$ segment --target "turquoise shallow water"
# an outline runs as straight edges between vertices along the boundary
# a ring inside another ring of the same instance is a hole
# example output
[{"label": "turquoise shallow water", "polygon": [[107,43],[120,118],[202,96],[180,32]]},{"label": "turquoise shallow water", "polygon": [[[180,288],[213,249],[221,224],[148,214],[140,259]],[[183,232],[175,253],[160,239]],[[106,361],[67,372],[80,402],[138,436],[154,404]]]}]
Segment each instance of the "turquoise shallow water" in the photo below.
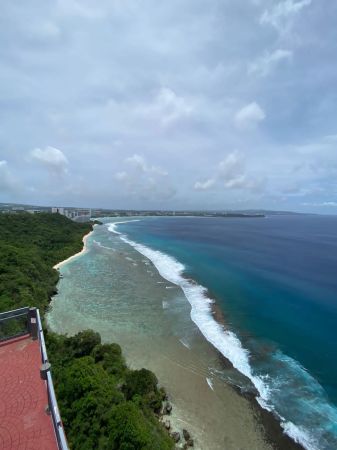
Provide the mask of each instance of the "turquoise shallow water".
[{"label": "turquoise shallow water", "polygon": [[[273,216],[265,219],[160,218],[154,218],[120,224],[114,229],[126,236],[126,241],[135,246],[137,250],[150,257],[162,274],[171,281],[182,286],[192,305],[192,317],[208,340],[231,359],[237,369],[249,376],[260,392],[260,402],[266,407],[275,411],[281,418],[285,430],[308,448],[327,449],[337,448],[337,360],[336,356],[337,327],[337,218],[316,216]],[[240,340],[241,346],[233,340],[233,336],[221,336],[221,331],[210,322],[209,310],[203,310],[202,300],[212,296],[222,310],[229,330]],[[192,289],[181,280],[181,274],[208,289],[208,293]]]},{"label": "turquoise shallow water", "polygon": [[[224,364],[217,351],[203,336],[195,322],[191,318],[208,311],[209,304],[202,295],[203,290],[187,281],[180,286],[181,277],[176,275],[181,265],[160,252],[160,269],[152,254],[147,256],[123,240],[123,236],[109,230],[111,226],[95,226],[87,241],[87,252],[63,264],[60,269],[62,276],[58,288],[59,292],[53,299],[47,318],[49,327],[59,333],[73,334],[83,329],[91,328],[99,332],[104,342],[117,342],[121,345],[128,364],[135,368],[145,367],[154,371],[160,382],[167,390],[174,407],[170,418],[175,430],[187,429],[192,433],[196,449],[220,450],[227,449],[271,450],[271,446],[265,441],[265,434],[249,401],[240,395],[223,381],[228,380],[238,385],[245,385],[248,381],[230,366]],[[196,307],[192,308],[183,290],[195,297]],[[226,336],[226,341],[232,340],[231,347],[236,348],[237,340],[234,336]],[[222,331],[211,316],[210,321]],[[245,433],[241,432],[244,423]]]}]

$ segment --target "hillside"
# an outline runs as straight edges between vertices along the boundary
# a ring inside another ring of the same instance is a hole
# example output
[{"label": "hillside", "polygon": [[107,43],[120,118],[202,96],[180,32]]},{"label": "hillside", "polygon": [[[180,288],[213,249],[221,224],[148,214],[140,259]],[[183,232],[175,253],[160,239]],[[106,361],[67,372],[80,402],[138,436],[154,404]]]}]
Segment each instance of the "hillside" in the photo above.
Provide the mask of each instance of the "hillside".
[{"label": "hillside", "polygon": [[[119,344],[101,344],[100,335],[90,330],[85,330],[75,336],[69,337],[45,332],[48,353],[51,362],[56,392],[70,448],[76,450],[86,450],[97,449],[102,450],[121,449],[168,450],[173,448],[173,442],[159,422],[158,417],[165,395],[164,389],[159,389],[155,375],[146,369],[130,370],[125,363]],[[75,223],[64,217],[57,214],[44,214],[32,215],[24,213],[14,215],[4,214],[0,216],[0,312],[24,306],[37,306],[43,315],[46,310],[58,279],[58,272],[52,268],[58,262],[78,252],[82,247],[82,237],[91,230],[91,225]]]}]

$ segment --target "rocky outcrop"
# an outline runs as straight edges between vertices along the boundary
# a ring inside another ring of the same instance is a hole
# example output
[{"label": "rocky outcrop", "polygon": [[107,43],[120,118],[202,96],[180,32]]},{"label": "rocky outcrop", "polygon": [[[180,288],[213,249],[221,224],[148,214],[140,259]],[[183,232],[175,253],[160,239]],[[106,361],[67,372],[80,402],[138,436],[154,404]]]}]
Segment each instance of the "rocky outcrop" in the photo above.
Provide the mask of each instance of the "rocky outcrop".
[{"label": "rocky outcrop", "polygon": [[163,413],[166,414],[170,415],[172,410],[172,404],[171,406],[170,402],[166,402],[165,406],[164,407]]},{"label": "rocky outcrop", "polygon": [[178,432],[173,432],[172,434],[171,432],[171,437],[172,437],[175,443],[178,443],[179,442],[181,437],[180,438],[180,433]]},{"label": "rocky outcrop", "polygon": [[[194,441],[191,436],[188,430],[184,429],[182,430],[182,434],[177,431],[173,431],[172,428],[171,421],[167,419],[165,421],[165,415],[170,415],[172,411],[172,405],[167,399],[167,394],[166,396],[166,401],[164,405],[162,410],[162,414],[159,419],[175,443],[176,444],[180,444],[174,448],[186,449],[185,450],[189,448],[194,447]],[[181,442],[182,436],[183,436],[185,443]]]},{"label": "rocky outcrop", "polygon": [[185,429],[183,429],[183,435],[185,440],[188,441],[191,437],[189,432]]}]

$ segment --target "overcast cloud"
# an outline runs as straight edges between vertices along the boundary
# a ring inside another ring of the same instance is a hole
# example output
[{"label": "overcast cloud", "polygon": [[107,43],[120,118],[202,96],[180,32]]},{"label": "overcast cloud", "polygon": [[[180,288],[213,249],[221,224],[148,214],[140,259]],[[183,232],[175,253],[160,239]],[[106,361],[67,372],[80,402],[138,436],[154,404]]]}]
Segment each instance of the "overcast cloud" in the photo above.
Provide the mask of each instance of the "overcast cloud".
[{"label": "overcast cloud", "polygon": [[232,209],[261,208],[337,213],[337,2],[312,0],[175,0],[169,2],[126,0],[33,0],[26,2],[3,0],[0,21],[0,202],[22,202],[45,205],[67,205],[117,208],[210,209]]}]

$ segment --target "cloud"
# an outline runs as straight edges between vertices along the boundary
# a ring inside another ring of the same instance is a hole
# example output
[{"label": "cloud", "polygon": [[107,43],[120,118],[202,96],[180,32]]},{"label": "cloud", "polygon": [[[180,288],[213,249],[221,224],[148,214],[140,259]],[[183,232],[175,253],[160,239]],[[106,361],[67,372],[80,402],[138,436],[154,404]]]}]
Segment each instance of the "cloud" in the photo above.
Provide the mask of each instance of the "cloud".
[{"label": "cloud", "polygon": [[12,174],[11,173],[9,169],[7,161],[3,160],[0,160],[0,194],[7,193],[13,193],[17,190],[18,186],[18,184],[16,180]]},{"label": "cloud", "polygon": [[312,3],[312,0],[286,0],[278,3],[273,7],[269,10],[264,11],[260,18],[260,24],[268,24],[276,28],[279,32],[286,30],[289,24],[289,20],[297,14],[304,8]]},{"label": "cloud", "polygon": [[252,192],[260,191],[264,185],[264,180],[249,176],[248,176],[244,157],[236,151],[228,154],[217,166],[214,176],[203,182],[198,180],[194,185],[194,190],[207,190],[217,185],[228,190],[241,189],[246,189]]},{"label": "cloud", "polygon": [[313,192],[313,190],[308,188],[303,188],[300,184],[296,183],[291,184],[291,183],[285,187],[282,191],[283,194],[287,196],[294,197],[304,197]]},{"label": "cloud", "polygon": [[214,186],[216,182],[216,180],[214,179],[209,179],[203,182],[199,181],[197,181],[194,185],[194,189],[197,190],[207,190]]},{"label": "cloud", "polygon": [[218,178],[223,184],[226,189],[246,189],[252,191],[257,191],[261,189],[264,184],[264,180],[253,177],[247,173],[246,162],[243,156],[239,152],[235,151],[226,156],[218,165]]},{"label": "cloud", "polygon": [[104,11],[93,7],[88,1],[84,0],[57,0],[57,7],[59,14],[67,16],[75,16],[86,19],[101,19],[104,15]]},{"label": "cloud", "polygon": [[162,111],[162,120],[164,124],[168,124],[175,121],[189,116],[193,110],[193,106],[188,103],[186,99],[182,97],[177,95],[173,90],[166,88],[162,88],[159,93],[157,97],[156,102],[158,109]]},{"label": "cloud", "polygon": [[31,158],[39,163],[55,174],[65,174],[68,169],[68,161],[66,157],[62,151],[56,148],[48,146],[44,149],[37,148],[32,150],[30,154]]},{"label": "cloud", "polygon": [[250,187],[250,183],[247,180],[246,176],[245,175],[241,175],[229,180],[224,182],[224,184],[225,188],[232,189],[238,189]]},{"label": "cloud", "polygon": [[326,201],[322,203],[322,206],[337,207],[337,202],[335,201]]},{"label": "cloud", "polygon": [[145,159],[141,156],[137,154],[134,154],[133,156],[126,158],[126,160],[125,161],[130,164],[144,172],[145,172],[148,170],[145,162]]},{"label": "cloud", "polygon": [[119,172],[115,174],[115,176],[116,180],[121,181],[126,180],[127,178],[127,174],[124,170],[123,172]]},{"label": "cloud", "polygon": [[130,157],[126,158],[124,162],[130,169],[115,173],[115,179],[125,187],[127,194],[136,198],[149,201],[160,200],[167,200],[173,197],[176,192],[168,179],[168,172],[161,168],[153,164],[149,164],[143,156],[135,154]]},{"label": "cloud", "polygon": [[282,49],[278,49],[272,52],[266,52],[263,56],[259,58],[248,66],[248,74],[255,74],[264,77],[268,75],[283,61],[290,61],[293,56],[293,52],[289,50]]},{"label": "cloud", "polygon": [[39,27],[35,29],[35,33],[41,38],[46,39],[54,39],[59,37],[61,33],[61,31],[59,27],[54,23],[50,21],[46,21],[46,22],[41,23]]},{"label": "cloud", "polygon": [[30,43],[30,44],[41,48],[49,44],[53,45],[57,44],[62,36],[62,31],[55,21],[49,20],[44,20],[37,23],[33,21],[25,23],[23,31],[25,35],[25,40]]},{"label": "cloud", "polygon": [[238,111],[235,116],[235,123],[238,128],[242,130],[250,130],[255,128],[259,123],[265,119],[266,115],[263,109],[255,102],[251,102],[253,103],[248,104]]},{"label": "cloud", "polygon": [[137,114],[143,117],[156,120],[159,120],[162,126],[168,126],[174,124],[174,123],[187,118],[192,114],[194,107],[183,97],[178,95],[171,89],[167,87],[161,87],[158,91],[152,101],[147,104],[140,105],[136,110]]},{"label": "cloud", "polygon": [[318,207],[337,207],[337,202],[335,201],[326,201],[322,202],[303,202],[302,204],[303,206]]},{"label": "cloud", "polygon": [[134,156],[128,157],[125,161],[129,164],[130,164],[134,167],[145,173],[151,173],[160,175],[164,176],[168,175],[167,171],[166,171],[159,167],[152,165],[148,165],[143,157],[137,154],[132,155]]},{"label": "cloud", "polygon": [[244,168],[243,157],[236,151],[227,155],[218,165],[218,174],[219,178],[227,182],[231,181],[237,177],[242,175]]}]

